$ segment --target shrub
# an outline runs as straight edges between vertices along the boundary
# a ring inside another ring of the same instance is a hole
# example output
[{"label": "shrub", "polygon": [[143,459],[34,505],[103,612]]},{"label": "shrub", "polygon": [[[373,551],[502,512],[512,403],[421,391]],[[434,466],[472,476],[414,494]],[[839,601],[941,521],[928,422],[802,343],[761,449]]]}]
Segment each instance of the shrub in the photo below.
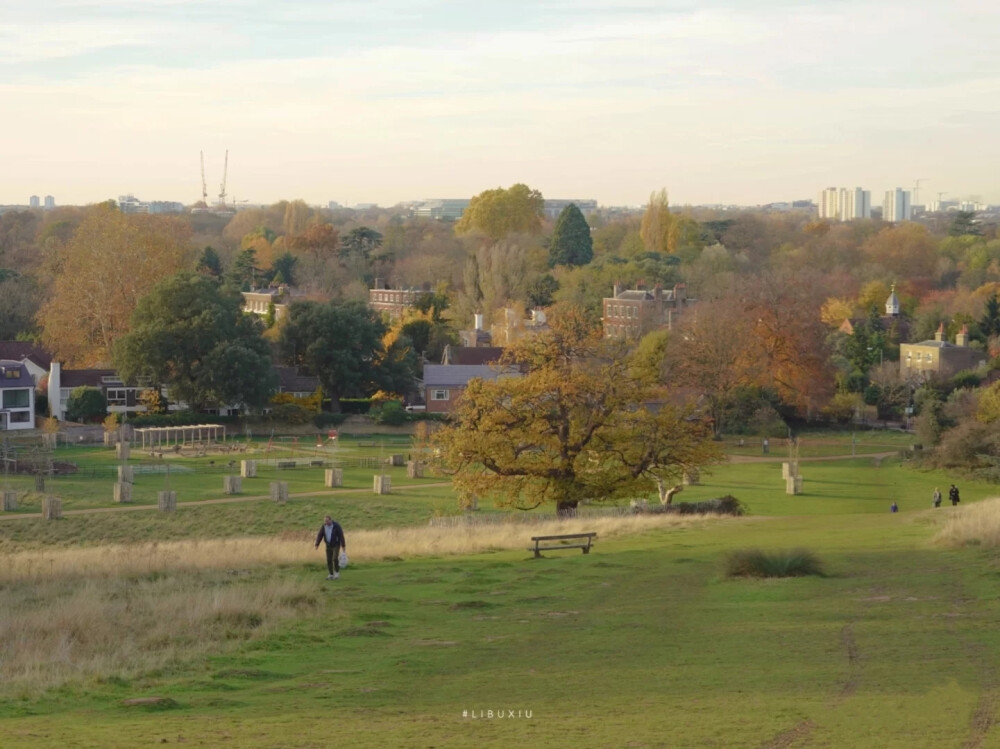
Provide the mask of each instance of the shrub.
[{"label": "shrub", "polygon": [[355,399],[341,398],[339,402],[341,412],[348,414],[367,414],[372,406],[372,402],[370,398],[359,398]]},{"label": "shrub", "polygon": [[280,422],[288,424],[305,424],[309,422],[312,415],[310,411],[301,405],[294,403],[280,403],[272,406],[270,412],[270,417],[272,421]]},{"label": "shrub", "polygon": [[397,426],[401,425],[407,421],[409,416],[400,401],[388,401],[383,404],[372,408],[370,414],[376,424],[381,424],[391,426]]},{"label": "shrub", "polygon": [[72,390],[67,403],[66,417],[69,421],[78,422],[92,422],[102,420],[107,413],[107,403],[104,395],[100,389],[92,387],[80,386]]},{"label": "shrub", "polygon": [[823,576],[822,565],[814,553],[803,549],[767,553],[758,549],[747,549],[733,552],[726,556],[725,571],[727,577],[744,577],[777,578],[805,576]]},{"label": "shrub", "polygon": [[332,426],[336,426],[342,424],[349,416],[345,413],[340,413],[322,412],[314,415],[312,421],[317,428],[322,429]]}]

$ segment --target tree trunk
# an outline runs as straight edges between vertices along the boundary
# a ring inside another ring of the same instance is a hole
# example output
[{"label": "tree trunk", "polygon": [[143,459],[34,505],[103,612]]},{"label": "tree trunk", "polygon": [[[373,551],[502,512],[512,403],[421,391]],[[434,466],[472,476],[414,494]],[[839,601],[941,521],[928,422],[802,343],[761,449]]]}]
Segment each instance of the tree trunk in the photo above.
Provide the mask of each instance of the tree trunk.
[{"label": "tree trunk", "polygon": [[577,501],[559,501],[556,506],[557,518],[571,518],[575,517],[578,503]]},{"label": "tree trunk", "polygon": [[666,484],[663,479],[657,478],[656,480],[659,498],[661,505],[670,506],[672,502],[673,496],[683,490],[683,485],[677,485],[668,489]]}]

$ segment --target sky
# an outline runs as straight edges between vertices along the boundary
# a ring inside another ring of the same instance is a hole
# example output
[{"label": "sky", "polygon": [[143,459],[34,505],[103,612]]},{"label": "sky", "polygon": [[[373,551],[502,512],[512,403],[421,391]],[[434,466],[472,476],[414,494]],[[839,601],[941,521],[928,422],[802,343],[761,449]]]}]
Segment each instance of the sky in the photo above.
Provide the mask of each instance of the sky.
[{"label": "sky", "polygon": [[428,198],[469,197],[486,189],[523,182],[552,198],[590,198],[606,205],[641,205],[652,191],[665,187],[673,204],[755,204],[811,198],[827,186],[870,188],[874,205],[889,188],[920,186],[919,200],[974,198],[1000,204],[1000,3],[988,0],[882,2],[759,0],[366,0],[0,0],[0,204],[26,204],[30,194],[55,196],[57,204],[85,204],[132,193],[141,199],[193,202],[201,198],[199,153],[203,151],[210,202],[218,195],[228,149],[228,199],[261,204],[300,197],[313,204],[393,203]]}]

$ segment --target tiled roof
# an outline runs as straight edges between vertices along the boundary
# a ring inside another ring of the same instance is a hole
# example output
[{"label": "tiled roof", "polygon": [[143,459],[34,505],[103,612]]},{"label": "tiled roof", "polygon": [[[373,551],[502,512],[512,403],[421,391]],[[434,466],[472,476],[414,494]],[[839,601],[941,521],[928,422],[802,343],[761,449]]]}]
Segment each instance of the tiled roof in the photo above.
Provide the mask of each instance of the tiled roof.
[{"label": "tiled roof", "polygon": [[102,380],[105,377],[116,377],[115,382],[120,384],[120,380],[117,379],[117,372],[112,369],[83,369],[79,370],[62,370],[60,376],[60,387],[68,389],[84,386],[100,388],[105,385],[110,384]]},{"label": "tiled roof", "polygon": [[497,363],[505,350],[501,347],[472,347],[447,345],[443,364],[454,365],[481,365]]},{"label": "tiled roof", "polygon": [[52,357],[49,353],[30,342],[14,341],[0,341],[0,359],[19,361],[29,359],[40,367],[47,370],[50,369]]},{"label": "tiled roof", "polygon": [[486,365],[438,365],[426,364],[424,368],[424,387],[455,386],[465,386],[471,379],[495,380],[500,377],[519,376],[515,369],[507,369]]},{"label": "tiled roof", "polygon": [[[21,362],[9,359],[0,359],[0,368],[4,371],[2,376],[0,376],[0,389],[21,388],[34,387],[34,381],[27,369]],[[17,369],[18,377],[7,378],[6,373]]]},{"label": "tiled roof", "polygon": [[314,376],[303,375],[298,372],[297,368],[285,366],[273,366],[272,368],[278,376],[279,386],[280,391],[288,393],[303,392],[313,393],[319,386],[319,378]]}]

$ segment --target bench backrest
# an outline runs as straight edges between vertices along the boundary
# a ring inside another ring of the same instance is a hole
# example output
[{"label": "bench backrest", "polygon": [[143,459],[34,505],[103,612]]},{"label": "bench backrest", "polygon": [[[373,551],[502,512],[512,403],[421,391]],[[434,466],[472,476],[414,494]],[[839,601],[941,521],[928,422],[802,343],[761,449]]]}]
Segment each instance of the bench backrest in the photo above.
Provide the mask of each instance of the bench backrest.
[{"label": "bench backrest", "polygon": [[565,539],[588,538],[593,538],[597,536],[596,532],[591,533],[584,533],[572,534],[554,535],[531,537],[531,541],[560,540]]}]

